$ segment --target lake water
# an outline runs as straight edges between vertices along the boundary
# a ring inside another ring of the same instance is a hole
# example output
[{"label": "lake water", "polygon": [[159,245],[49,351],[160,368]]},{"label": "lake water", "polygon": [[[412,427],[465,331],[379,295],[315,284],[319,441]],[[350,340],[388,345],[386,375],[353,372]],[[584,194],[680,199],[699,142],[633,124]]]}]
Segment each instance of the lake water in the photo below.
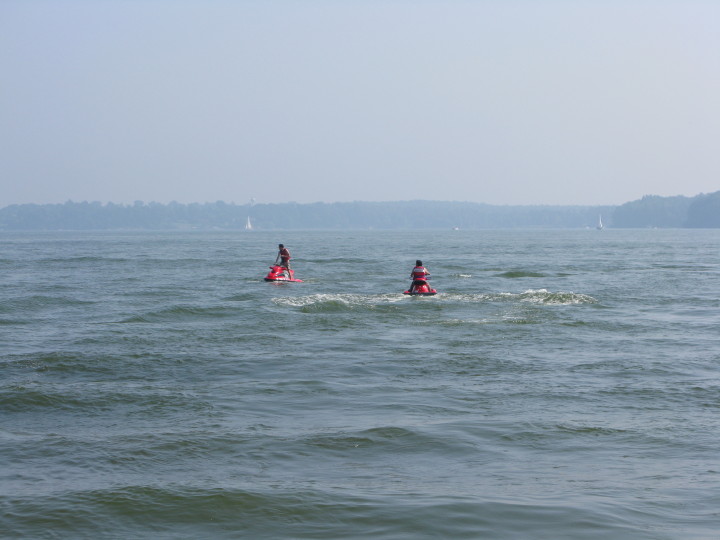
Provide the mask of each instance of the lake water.
[{"label": "lake water", "polygon": [[[4,538],[262,538],[717,539],[720,518],[720,230],[592,230],[356,232],[0,233],[0,535]],[[299,283],[265,283],[263,279],[281,241],[290,249]],[[436,297],[402,296],[417,257],[432,271]]]}]

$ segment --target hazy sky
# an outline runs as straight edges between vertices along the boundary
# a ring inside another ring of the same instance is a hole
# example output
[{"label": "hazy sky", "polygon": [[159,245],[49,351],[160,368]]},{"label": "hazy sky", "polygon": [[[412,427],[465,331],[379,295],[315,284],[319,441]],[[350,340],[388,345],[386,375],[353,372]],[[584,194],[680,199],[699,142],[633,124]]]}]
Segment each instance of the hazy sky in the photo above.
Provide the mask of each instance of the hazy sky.
[{"label": "hazy sky", "polygon": [[0,205],[78,201],[236,202],[386,201],[424,199],[511,204],[618,204],[647,195],[689,195],[720,190],[720,1],[714,0],[525,0],[355,0],[1,0],[0,5]]}]

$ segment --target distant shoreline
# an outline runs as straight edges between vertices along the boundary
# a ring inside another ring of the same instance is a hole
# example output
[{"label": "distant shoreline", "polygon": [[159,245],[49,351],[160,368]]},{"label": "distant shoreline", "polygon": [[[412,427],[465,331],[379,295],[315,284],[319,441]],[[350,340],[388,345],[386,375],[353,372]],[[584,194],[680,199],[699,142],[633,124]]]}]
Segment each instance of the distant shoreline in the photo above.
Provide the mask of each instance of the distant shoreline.
[{"label": "distant shoreline", "polygon": [[60,204],[33,204],[11,205],[0,209],[0,230],[245,230],[251,217],[252,230],[352,230],[383,229],[462,230],[518,228],[596,228],[601,218],[604,228],[720,228],[720,191],[693,197],[671,197],[649,196],[617,206],[565,206],[557,205],[517,206],[462,202],[427,201],[312,203],[235,204],[222,202],[181,204],[175,202],[167,204],[137,202],[131,205],[94,202],[68,202]]}]

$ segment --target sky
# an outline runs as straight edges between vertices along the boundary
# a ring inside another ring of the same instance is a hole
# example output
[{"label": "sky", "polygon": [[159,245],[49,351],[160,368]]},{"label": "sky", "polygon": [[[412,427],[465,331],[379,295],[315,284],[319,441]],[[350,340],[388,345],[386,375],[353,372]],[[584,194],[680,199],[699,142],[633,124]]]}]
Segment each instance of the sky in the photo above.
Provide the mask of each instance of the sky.
[{"label": "sky", "polygon": [[0,205],[91,201],[131,204],[135,201],[256,203],[425,200],[464,201],[503,205],[614,205],[650,195],[696,195],[720,190],[720,2],[711,0],[113,0],[1,0],[0,5]]}]

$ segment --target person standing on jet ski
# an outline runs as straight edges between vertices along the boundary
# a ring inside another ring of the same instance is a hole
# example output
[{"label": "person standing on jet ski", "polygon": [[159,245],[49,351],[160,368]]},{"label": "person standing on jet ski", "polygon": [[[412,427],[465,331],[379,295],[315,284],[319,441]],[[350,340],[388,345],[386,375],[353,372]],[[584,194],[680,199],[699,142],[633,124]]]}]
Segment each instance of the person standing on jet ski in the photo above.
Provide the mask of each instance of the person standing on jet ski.
[{"label": "person standing on jet ski", "polygon": [[285,248],[283,244],[279,244],[279,249],[278,254],[276,258],[275,264],[277,264],[279,259],[281,261],[280,265],[290,270],[289,261],[291,257],[289,250]]},{"label": "person standing on jet ski", "polygon": [[413,292],[416,286],[420,286],[427,283],[427,279],[431,278],[428,270],[424,267],[421,260],[416,260],[416,265],[413,269],[410,276],[413,280],[412,284],[408,292]]}]

